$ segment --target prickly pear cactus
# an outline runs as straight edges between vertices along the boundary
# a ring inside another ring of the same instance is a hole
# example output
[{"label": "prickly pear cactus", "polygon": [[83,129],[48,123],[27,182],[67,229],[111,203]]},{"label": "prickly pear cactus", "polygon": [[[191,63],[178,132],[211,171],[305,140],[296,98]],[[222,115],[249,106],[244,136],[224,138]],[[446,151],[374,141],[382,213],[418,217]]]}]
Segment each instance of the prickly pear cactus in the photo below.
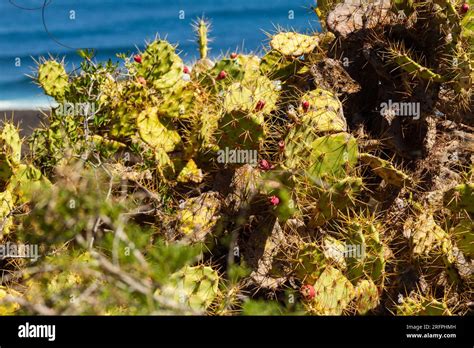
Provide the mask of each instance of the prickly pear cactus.
[{"label": "prickly pear cactus", "polygon": [[456,245],[464,254],[474,260],[474,222],[468,219],[464,219],[459,222],[456,226],[450,229],[449,234],[454,240]]},{"label": "prickly pear cactus", "polygon": [[321,274],[325,268],[326,264],[325,256],[321,253],[317,244],[313,243],[304,243],[300,248],[297,253],[296,258],[296,262],[294,268],[295,276],[303,282],[301,283],[310,284],[314,284]]},{"label": "prickly pear cactus", "polygon": [[218,218],[218,213],[221,203],[218,197],[218,194],[214,192],[203,193],[200,197],[191,198],[183,202],[178,213],[178,218],[179,232],[186,236],[189,240],[194,242],[199,241],[203,241],[208,234],[211,233],[216,225]]},{"label": "prickly pear cactus", "polygon": [[407,174],[400,170],[395,168],[390,162],[369,154],[364,153],[360,155],[360,160],[364,163],[370,166],[375,173],[379,176],[388,184],[393,185],[397,187],[403,187],[412,183],[411,178]]},{"label": "prickly pear cactus", "polygon": [[163,40],[155,40],[147,45],[146,49],[141,55],[141,62],[137,62],[135,68],[138,76],[140,76],[151,83],[155,89],[160,90],[172,87],[181,79],[183,71],[183,63],[180,57],[176,54],[175,49],[171,44]]},{"label": "prickly pear cactus", "polygon": [[0,242],[3,236],[8,234],[13,224],[11,213],[14,207],[14,200],[12,195],[10,191],[0,192],[0,226],[2,227],[0,231]]},{"label": "prickly pear cactus", "polygon": [[311,152],[308,159],[310,165],[307,172],[310,178],[340,178],[344,177],[352,171],[357,161],[358,148],[356,139],[347,133],[339,133],[337,134],[329,135],[318,138],[311,144]]},{"label": "prickly pear cactus", "polygon": [[451,315],[450,311],[445,303],[432,298],[433,297],[424,297],[422,295],[405,298],[401,304],[397,305],[397,315],[410,316],[432,316]]},{"label": "prickly pear cactus", "polygon": [[59,101],[63,100],[69,88],[69,79],[65,69],[63,63],[59,62],[55,60],[48,60],[39,65],[37,78],[38,82],[41,86],[44,89],[45,93]]},{"label": "prickly pear cactus", "polygon": [[273,80],[286,80],[297,72],[301,66],[298,60],[290,59],[278,51],[276,50],[270,50],[261,59],[259,68],[261,73],[266,76]]},{"label": "prickly pear cactus", "polygon": [[218,294],[219,282],[219,274],[212,267],[201,265],[199,266],[187,266],[170,276],[169,282],[161,289],[157,290],[157,294],[165,296],[169,296],[173,298],[177,304],[188,307],[193,310],[200,311],[205,311],[212,303]]},{"label": "prickly pear cactus", "polygon": [[416,221],[408,220],[405,226],[405,229],[411,237],[413,247],[412,251],[414,256],[418,258],[435,258],[439,255],[446,256],[451,263],[454,263],[453,246],[448,234],[438,225],[431,214],[423,213]]},{"label": "prickly pear cactus", "polygon": [[271,47],[286,56],[297,57],[310,53],[317,47],[319,40],[318,36],[310,36],[293,32],[284,32],[274,35],[270,43]]},{"label": "prickly pear cactus", "polygon": [[12,165],[19,165],[21,158],[21,150],[22,142],[20,138],[18,129],[14,125],[10,123],[5,123],[2,128],[2,131],[0,135],[0,149],[1,153],[5,155],[8,162]]},{"label": "prickly pear cactus", "polygon": [[466,183],[464,184],[460,184],[444,193],[444,203],[446,207],[453,211],[460,211],[464,210],[470,213],[474,213],[474,183]]},{"label": "prickly pear cactus", "polygon": [[311,213],[310,225],[315,226],[319,226],[331,219],[337,217],[338,213],[349,209],[355,205],[357,195],[362,187],[362,179],[357,177],[347,177],[328,187],[319,187],[315,185],[310,189],[308,193],[317,200],[316,206]]},{"label": "prickly pear cactus", "polygon": [[355,288],[355,308],[358,314],[363,315],[375,308],[379,305],[380,301],[379,293],[377,287],[371,279],[365,279],[358,282]]},{"label": "prickly pear cactus", "polygon": [[202,182],[203,178],[203,174],[201,169],[199,169],[194,161],[195,160],[190,159],[185,166],[180,172],[176,180],[181,183],[185,183],[189,182],[198,183]]},{"label": "prickly pear cactus", "polygon": [[328,266],[322,273],[314,285],[315,295],[314,299],[309,303],[310,311],[318,315],[341,315],[347,309],[349,304],[353,299],[355,295],[354,287],[351,283],[340,271],[335,268]]},{"label": "prickly pear cactus", "polygon": [[20,304],[16,302],[9,302],[5,301],[5,298],[10,295],[13,296],[17,297],[21,297],[20,293],[12,289],[9,289],[3,286],[0,286],[0,316],[3,316],[12,315],[17,311],[20,309]]},{"label": "prickly pear cactus", "polygon": [[312,128],[314,132],[321,133],[326,133],[343,132],[347,131],[347,126],[342,109],[342,104],[335,94],[325,89],[318,88],[308,92],[301,96],[298,108],[298,113],[301,123]]},{"label": "prickly pear cactus", "polygon": [[374,224],[370,221],[361,220],[361,221],[349,224],[346,231],[347,235],[346,246],[349,246],[346,257],[346,261],[348,266],[348,276],[351,281],[355,282],[363,277],[370,277],[375,283],[379,285],[384,283],[386,260],[386,246],[380,239],[379,228],[381,227]]}]

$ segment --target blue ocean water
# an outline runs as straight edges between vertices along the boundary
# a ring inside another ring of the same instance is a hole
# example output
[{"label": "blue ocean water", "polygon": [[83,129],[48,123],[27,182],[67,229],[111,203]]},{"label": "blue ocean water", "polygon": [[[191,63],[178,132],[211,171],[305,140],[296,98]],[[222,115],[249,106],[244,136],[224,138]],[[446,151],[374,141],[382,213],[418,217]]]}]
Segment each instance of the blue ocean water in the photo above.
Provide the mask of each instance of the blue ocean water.
[{"label": "blue ocean water", "polygon": [[309,10],[315,0],[130,0],[0,0],[0,109],[11,108],[29,108],[33,106],[46,105],[50,102],[26,74],[32,74],[36,59],[42,56],[66,57],[68,70],[79,64],[80,58],[76,53],[77,48],[95,48],[98,60],[112,59],[118,61],[115,54],[120,52],[133,54],[137,48],[143,48],[145,40],[154,38],[156,34],[167,38],[170,42],[178,44],[183,59],[190,62],[197,58],[198,53],[191,26],[193,20],[203,15],[212,21],[212,55],[217,56],[226,52],[261,52],[263,47],[267,42],[265,32],[274,32],[276,27],[291,28],[301,32],[315,31],[319,28],[317,17]]}]

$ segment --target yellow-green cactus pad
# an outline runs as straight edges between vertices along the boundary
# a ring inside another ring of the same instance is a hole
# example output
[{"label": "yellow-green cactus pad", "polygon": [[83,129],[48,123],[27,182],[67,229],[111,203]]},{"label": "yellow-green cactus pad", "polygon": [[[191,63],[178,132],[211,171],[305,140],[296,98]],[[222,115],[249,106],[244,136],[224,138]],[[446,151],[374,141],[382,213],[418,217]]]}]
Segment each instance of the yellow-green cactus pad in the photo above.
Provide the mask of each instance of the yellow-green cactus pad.
[{"label": "yellow-green cactus pad", "polygon": [[444,202],[445,206],[451,210],[456,212],[464,210],[470,213],[474,213],[474,183],[468,183],[464,184],[460,184],[449,190],[444,194]]},{"label": "yellow-green cactus pad", "polygon": [[12,219],[11,212],[14,207],[14,201],[11,192],[7,190],[8,191],[0,192],[0,225],[2,228],[0,231],[0,240],[2,240],[2,235],[8,234],[13,224]]},{"label": "yellow-green cactus pad", "polygon": [[326,265],[325,257],[323,253],[321,253],[318,245],[314,243],[305,243],[301,245],[296,258],[296,263],[294,267],[294,273],[296,277],[306,284],[314,284],[319,277],[323,271]]},{"label": "yellow-green cactus pad", "polygon": [[271,47],[286,56],[298,57],[302,55],[310,53],[317,47],[319,40],[318,36],[310,36],[293,32],[283,32],[273,36],[273,37],[270,43]]},{"label": "yellow-green cactus pad", "polygon": [[444,302],[439,301],[430,297],[426,298],[419,296],[415,298],[410,297],[403,300],[401,304],[397,305],[397,315],[406,316],[444,316],[451,315],[451,313]]},{"label": "yellow-green cactus pad", "polygon": [[347,133],[340,133],[317,138],[311,145],[311,151],[309,158],[310,167],[307,171],[311,178],[332,177],[336,177],[338,178],[347,176],[354,167],[357,161],[358,153],[358,148],[356,139]]},{"label": "yellow-green cactus pad", "polygon": [[377,287],[371,279],[365,279],[358,282],[355,289],[355,306],[357,313],[362,315],[375,308],[379,305],[380,299]]},{"label": "yellow-green cactus pad", "polygon": [[218,219],[218,212],[220,208],[220,201],[216,192],[207,192],[200,196],[188,199],[182,204],[178,214],[179,231],[186,236],[192,241],[202,241],[214,228]]},{"label": "yellow-green cactus pad", "polygon": [[412,183],[412,181],[410,177],[402,171],[396,168],[389,162],[372,155],[366,153],[360,154],[360,160],[371,167],[375,174],[381,177],[386,183],[399,187],[403,187]]},{"label": "yellow-green cactus pad", "polygon": [[330,266],[327,266],[314,285],[315,292],[315,296],[310,305],[312,310],[317,314],[322,315],[341,315],[355,296],[354,288],[350,281],[338,270]]},{"label": "yellow-green cactus pad", "polygon": [[175,273],[171,275],[169,281],[162,289],[158,289],[156,293],[162,296],[170,297],[179,305],[195,310],[206,310],[212,303],[218,294],[219,280],[219,274],[215,270],[208,266],[201,265],[196,267],[187,266]]},{"label": "yellow-green cactus pad", "polygon": [[182,169],[177,178],[177,181],[180,182],[185,183],[189,182],[198,183],[202,182],[203,178],[203,174],[201,169],[198,168],[195,162],[192,159],[187,162],[186,166]]},{"label": "yellow-green cactus pad", "polygon": [[453,250],[453,246],[448,234],[440,227],[436,223],[432,215],[427,213],[420,215],[416,221],[408,220],[405,225],[405,232],[409,232],[411,236],[413,255],[418,258],[434,258],[440,254],[445,255],[452,264],[454,261]]},{"label": "yellow-green cactus pad", "polygon": [[171,122],[163,118],[159,118],[158,107],[152,107],[145,110],[138,115],[137,121],[137,125],[140,136],[148,145],[154,149],[160,149],[166,152],[172,152],[181,142],[181,138],[180,136]]},{"label": "yellow-green cactus pad", "polygon": [[64,66],[60,63],[54,60],[49,60],[40,65],[38,69],[38,74],[37,78],[39,83],[44,90],[46,94],[54,98],[59,101],[63,100],[67,91],[69,88],[69,79]]},{"label": "yellow-green cactus pad", "polygon": [[18,130],[13,124],[9,123],[5,123],[3,126],[2,131],[0,135],[0,151],[6,155],[6,159],[13,165],[19,165],[21,158],[21,150],[22,142],[20,138]]},{"label": "yellow-green cactus pad", "polygon": [[15,297],[19,297],[22,295],[16,291],[12,289],[8,289],[4,286],[0,286],[0,316],[3,316],[12,315],[17,311],[20,309],[20,305],[16,302],[4,301],[5,298],[10,295]]},{"label": "yellow-green cactus pad", "polygon": [[[334,93],[323,89],[318,88],[318,89],[305,93],[300,99],[300,105],[299,110],[301,121],[304,125],[309,126],[316,132],[343,132],[347,131],[347,126],[346,121],[343,115],[342,104]],[[306,102],[310,104],[308,110],[303,110],[302,104]]]},{"label": "yellow-green cactus pad", "polygon": [[449,234],[453,237],[457,246],[464,254],[474,260],[474,222],[470,220],[465,219],[458,224],[450,230]]},{"label": "yellow-green cactus pad", "polygon": [[146,48],[145,52],[141,55],[142,63],[136,65],[137,76],[143,77],[148,81],[152,82],[154,88],[159,90],[173,87],[182,77],[183,63],[181,59],[175,52],[175,47],[166,41],[162,40],[157,40],[150,43]]}]

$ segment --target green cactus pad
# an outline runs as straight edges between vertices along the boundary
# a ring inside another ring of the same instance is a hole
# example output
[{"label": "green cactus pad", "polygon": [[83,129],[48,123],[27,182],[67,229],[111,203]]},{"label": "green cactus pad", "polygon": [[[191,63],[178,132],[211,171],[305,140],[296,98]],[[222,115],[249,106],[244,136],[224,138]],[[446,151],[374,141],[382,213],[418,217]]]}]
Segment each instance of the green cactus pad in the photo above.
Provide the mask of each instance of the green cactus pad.
[{"label": "green cactus pad", "polygon": [[412,181],[410,177],[402,171],[397,169],[389,162],[369,154],[364,153],[360,155],[360,160],[364,163],[370,166],[375,173],[379,176],[388,184],[393,185],[397,187],[403,187],[412,183]]},{"label": "green cactus pad", "polygon": [[411,297],[404,299],[402,303],[397,306],[397,315],[408,316],[442,316],[451,315],[451,313],[444,302],[439,301],[430,297],[424,299],[422,296],[418,296],[415,298]]},{"label": "green cactus pad", "polygon": [[330,266],[328,266],[322,273],[314,285],[315,293],[315,297],[311,304],[311,308],[319,315],[341,315],[355,296],[354,288],[350,281],[338,270]]},{"label": "green cactus pad", "polygon": [[15,202],[25,203],[29,201],[31,193],[45,185],[47,186],[51,185],[48,179],[36,168],[30,164],[20,164],[16,169],[12,177],[11,178],[7,188],[9,190],[13,193]]},{"label": "green cactus pad", "polygon": [[292,59],[288,59],[282,54],[276,50],[271,50],[262,57],[260,64],[260,72],[264,75],[273,80],[285,80],[296,73],[300,69],[300,64],[298,60]]},{"label": "green cactus pad", "polygon": [[389,49],[389,53],[391,60],[403,70],[416,77],[422,79],[431,80],[437,82],[443,82],[447,79],[439,74],[415,61],[412,57],[398,49],[394,47]]},{"label": "green cactus pad", "polygon": [[192,83],[180,80],[172,87],[162,92],[162,100],[159,106],[159,113],[168,117],[173,118],[187,119],[191,117],[195,101],[195,92],[196,86]]},{"label": "green cactus pad", "polygon": [[440,227],[436,223],[432,215],[428,213],[423,213],[414,221],[408,220],[405,225],[405,231],[410,232],[412,244],[412,249],[413,255],[417,258],[436,258],[437,255],[443,255],[447,257],[450,263],[454,263],[453,246],[448,234]]},{"label": "green cactus pad", "polygon": [[216,136],[220,148],[251,150],[258,150],[260,145],[266,135],[265,128],[264,118],[262,114],[250,113],[246,111],[236,110],[226,113],[219,121],[218,133]]},{"label": "green cactus pad", "polygon": [[0,231],[0,240],[2,240],[2,236],[8,234],[13,224],[12,217],[10,214],[14,206],[14,200],[11,192],[7,190],[8,191],[0,192],[0,225],[2,228]]},{"label": "green cactus pad", "polygon": [[142,63],[137,63],[136,66],[137,76],[143,77],[146,81],[150,81],[155,89],[160,90],[172,87],[182,78],[183,63],[181,59],[175,52],[175,47],[166,41],[162,40],[157,40],[148,44],[145,50],[141,56],[142,60]]},{"label": "green cactus pad", "polygon": [[339,211],[343,211],[354,206],[356,200],[356,196],[362,186],[362,179],[357,177],[349,177],[339,181],[327,188],[323,188],[315,187],[311,194],[318,199],[316,211],[312,215],[310,223],[313,226],[319,226],[331,219],[337,216]]},{"label": "green cactus pad", "polygon": [[311,152],[309,156],[309,162],[310,166],[307,172],[310,178],[317,180],[319,178],[327,177],[334,178],[342,178],[348,175],[354,167],[357,161],[358,153],[358,148],[356,139],[349,134],[345,133],[339,133],[318,138],[311,144]]},{"label": "green cactus pad", "polygon": [[[342,110],[342,105],[338,98],[331,92],[323,89],[318,88],[318,89],[305,93],[300,99],[300,105],[299,110],[301,123],[312,128],[316,132],[328,133],[331,132],[343,132],[347,131],[347,125]],[[305,102],[308,102],[310,106],[306,112],[301,105]]]},{"label": "green cactus pad", "polygon": [[358,282],[355,288],[355,307],[358,314],[364,315],[369,311],[375,308],[379,305],[380,301],[379,293],[377,287],[371,279],[365,279]]},{"label": "green cactus pad", "polygon": [[185,167],[181,170],[176,180],[181,183],[185,183],[189,182],[198,183],[202,182],[203,178],[203,174],[201,169],[198,168],[195,162],[191,158],[187,163]]},{"label": "green cactus pad", "polygon": [[6,155],[6,159],[13,165],[19,165],[21,158],[21,150],[22,142],[20,138],[18,130],[13,124],[9,123],[5,123],[3,126],[2,131],[0,135],[0,150],[2,154]]},{"label": "green cactus pad", "polygon": [[305,243],[300,246],[297,254],[294,267],[294,273],[296,277],[303,283],[308,284],[314,284],[324,270],[326,266],[326,262],[324,254],[320,250],[319,246],[315,243]]},{"label": "green cactus pad", "polygon": [[346,233],[347,237],[346,242],[347,251],[346,260],[348,267],[348,276],[351,281],[355,282],[363,277],[369,277],[377,284],[383,284],[385,275],[385,271],[386,261],[385,256],[387,247],[380,241],[379,227],[368,220],[349,224],[346,228]]},{"label": "green cactus pad", "polygon": [[214,228],[218,219],[218,213],[221,203],[217,193],[213,192],[207,192],[198,197],[188,199],[182,203],[180,210],[178,212],[178,216],[179,232],[183,234],[192,241],[202,241]]},{"label": "green cactus pad", "polygon": [[270,43],[271,47],[286,56],[290,56],[297,57],[310,53],[318,46],[319,38],[316,36],[310,36],[293,32],[283,32],[273,36],[273,37]]},{"label": "green cactus pad", "polygon": [[170,121],[163,118],[159,119],[159,112],[157,107],[153,107],[145,110],[138,115],[137,120],[137,126],[141,139],[154,149],[161,149],[166,152],[171,152],[175,150],[177,146],[181,144],[181,138],[173,125]]},{"label": "green cactus pad", "polygon": [[14,315],[14,313],[20,309],[20,304],[16,302],[8,302],[4,301],[5,297],[9,296],[9,295],[17,297],[21,297],[20,293],[12,289],[9,289],[3,286],[0,286],[0,316],[3,316]]},{"label": "green cactus pad", "polygon": [[[213,68],[203,73],[203,77],[200,83],[205,87],[215,92],[219,92],[223,90],[228,86],[235,82],[240,82],[243,80],[245,71],[241,65],[238,60],[228,59],[223,59],[216,63]],[[217,78],[221,72],[225,72],[226,77],[222,79]]]},{"label": "green cactus pad", "polygon": [[46,94],[54,98],[58,101],[63,100],[69,88],[69,79],[65,69],[62,64],[54,60],[49,60],[41,64],[38,69],[38,74],[37,78],[39,83],[44,90]]},{"label": "green cactus pad", "polygon": [[466,183],[458,185],[444,193],[444,205],[452,211],[457,212],[464,210],[470,213],[474,213],[474,183]]},{"label": "green cactus pad", "polygon": [[457,246],[464,254],[474,260],[474,222],[470,220],[463,220],[450,230],[449,234],[453,237]]},{"label": "green cactus pad", "polygon": [[171,275],[168,283],[164,285],[162,289],[157,290],[157,294],[164,296],[169,296],[175,300],[177,304],[196,310],[206,310],[212,303],[218,294],[219,280],[219,275],[215,270],[208,266],[200,265],[202,266],[186,266],[179,271]]}]

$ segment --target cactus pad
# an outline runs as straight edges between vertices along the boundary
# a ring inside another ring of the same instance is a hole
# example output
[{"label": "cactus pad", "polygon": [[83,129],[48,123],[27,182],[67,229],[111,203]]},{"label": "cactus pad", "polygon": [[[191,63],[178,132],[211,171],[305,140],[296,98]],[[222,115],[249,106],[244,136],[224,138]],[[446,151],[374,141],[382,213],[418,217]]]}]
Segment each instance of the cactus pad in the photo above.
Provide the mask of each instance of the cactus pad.
[{"label": "cactus pad", "polygon": [[377,287],[371,279],[367,280],[365,279],[358,282],[355,291],[355,305],[357,313],[363,315],[369,311],[375,308],[379,305],[380,301],[379,295]]},{"label": "cactus pad", "polygon": [[388,184],[393,185],[397,187],[403,187],[407,185],[411,184],[412,181],[410,177],[402,171],[397,169],[389,162],[369,154],[364,153],[360,155],[360,160],[364,163],[370,166],[375,173],[379,176]]},{"label": "cactus pad", "polygon": [[194,310],[206,310],[212,303],[218,294],[219,276],[217,272],[212,268],[208,266],[201,265],[199,266],[187,266],[175,273],[171,275],[169,281],[158,293],[164,296],[171,296],[179,305],[186,306]]},{"label": "cactus pad", "polygon": [[310,308],[320,315],[341,315],[355,296],[354,288],[350,281],[338,270],[330,266],[328,266],[322,273],[314,285],[315,293],[315,297]]},{"label": "cactus pad", "polygon": [[273,36],[273,37],[270,43],[271,47],[286,56],[298,57],[302,55],[310,53],[317,47],[319,40],[318,36],[310,36],[293,32],[283,32]]},{"label": "cactus pad", "polygon": [[69,79],[63,64],[60,63],[54,60],[49,60],[41,64],[38,69],[38,74],[37,78],[39,83],[44,90],[46,94],[54,98],[59,101],[64,99],[65,95],[69,88]]},{"label": "cactus pad", "polygon": [[469,213],[474,213],[474,183],[464,183],[466,184],[461,184],[451,189],[444,194],[444,203],[446,207],[453,211],[457,212],[465,209]]},{"label": "cactus pad", "polygon": [[182,75],[183,63],[180,57],[176,53],[174,47],[166,41],[162,40],[155,40],[147,45],[145,52],[141,55],[142,61],[140,64],[136,64],[137,75],[143,77],[146,81],[150,81],[155,89],[159,90],[169,88],[173,86],[181,79]]},{"label": "cactus pad", "polygon": [[192,241],[202,241],[214,228],[218,219],[218,215],[217,214],[220,208],[220,201],[217,193],[211,192],[202,194],[200,197],[191,198],[182,203],[181,207],[178,213],[179,232],[183,234]]}]

